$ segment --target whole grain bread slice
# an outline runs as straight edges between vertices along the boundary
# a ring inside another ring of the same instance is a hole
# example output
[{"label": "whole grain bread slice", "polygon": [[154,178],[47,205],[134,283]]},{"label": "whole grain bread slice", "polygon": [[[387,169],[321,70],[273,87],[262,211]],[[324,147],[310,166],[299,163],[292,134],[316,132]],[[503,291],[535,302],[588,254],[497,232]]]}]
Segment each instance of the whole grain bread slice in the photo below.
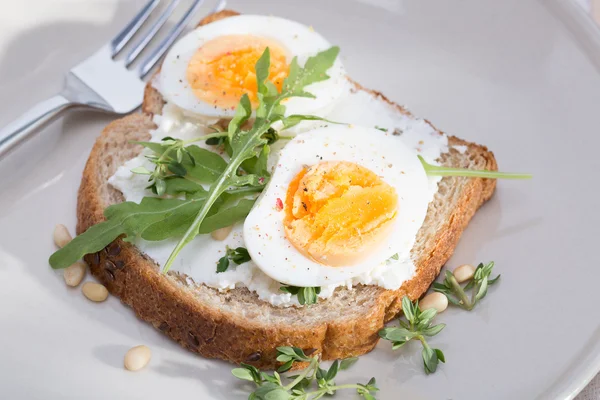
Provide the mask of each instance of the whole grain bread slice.
[{"label": "whole grain bread slice", "polygon": [[[412,251],[417,265],[416,276],[394,291],[375,286],[359,286],[352,289],[338,288],[332,297],[310,307],[279,308],[262,301],[245,287],[223,292],[193,282],[185,276],[174,272],[162,275],[157,264],[134,246],[119,239],[100,252],[85,256],[93,275],[106,285],[110,292],[134,310],[138,317],[150,323],[186,348],[209,358],[218,358],[236,363],[245,362],[261,368],[277,367],[276,347],[290,345],[321,354],[324,359],[337,359],[364,354],[372,349],[378,341],[377,331],[401,311],[401,298],[406,295],[415,300],[423,295],[455,248],[462,232],[477,209],[492,196],[495,186],[495,180],[446,177],[440,182],[438,192],[429,207],[426,219]],[[150,130],[155,128],[151,115],[160,113],[164,102],[159,93],[148,84],[141,114],[130,115],[109,124],[95,143],[85,167],[78,197],[78,234],[104,220],[103,211],[109,205],[123,201],[122,193],[108,185],[108,178],[126,161],[138,155],[142,148],[131,141],[148,139]],[[485,147],[449,136],[450,150],[438,160],[444,165],[474,169],[497,169],[495,158]],[[202,24],[236,14],[232,11],[223,11],[203,20]],[[408,113],[405,109],[392,103],[378,92],[370,92],[397,107],[399,113]],[[456,145],[467,146],[463,153],[451,148]]]}]

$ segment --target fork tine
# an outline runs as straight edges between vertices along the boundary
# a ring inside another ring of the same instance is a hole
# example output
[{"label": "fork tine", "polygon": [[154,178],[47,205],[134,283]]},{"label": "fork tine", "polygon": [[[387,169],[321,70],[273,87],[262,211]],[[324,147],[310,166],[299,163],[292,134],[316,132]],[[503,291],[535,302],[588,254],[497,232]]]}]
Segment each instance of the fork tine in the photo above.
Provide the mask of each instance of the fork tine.
[{"label": "fork tine", "polygon": [[167,37],[165,37],[158,47],[144,60],[139,70],[139,76],[142,78],[150,71],[186,27],[189,21],[197,10],[202,4],[204,0],[194,0],[193,4],[186,12],[179,22],[172,28]]},{"label": "fork tine", "polygon": [[160,0],[150,0],[140,11],[127,25],[110,43],[113,57],[118,54],[148,18],[152,12],[160,2]]},{"label": "fork tine", "polygon": [[139,55],[152,39],[161,28],[167,20],[177,6],[180,0],[172,0],[168,6],[152,26],[146,35],[139,40],[127,56],[125,60],[125,66],[128,67]]},{"label": "fork tine", "polygon": [[211,14],[214,13],[216,13],[221,11],[225,8],[226,4],[226,0],[219,0],[218,4],[215,7],[211,12]]}]

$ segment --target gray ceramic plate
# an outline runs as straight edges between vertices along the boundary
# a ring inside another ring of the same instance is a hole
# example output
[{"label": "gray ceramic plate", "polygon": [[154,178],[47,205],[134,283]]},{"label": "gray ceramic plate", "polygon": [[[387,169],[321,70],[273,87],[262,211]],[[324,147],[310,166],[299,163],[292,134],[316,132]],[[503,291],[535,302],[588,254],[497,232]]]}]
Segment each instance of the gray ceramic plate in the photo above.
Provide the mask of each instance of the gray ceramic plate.
[{"label": "gray ceramic plate", "polygon": [[[353,383],[375,375],[381,387],[380,399],[561,399],[573,397],[600,369],[599,269],[594,262],[600,236],[597,189],[600,112],[600,32],[568,1],[479,0],[267,1],[237,1],[229,5],[239,11],[283,16],[309,24],[342,48],[345,64],[352,77],[367,87],[380,90],[449,133],[487,145],[494,151],[502,169],[533,172],[535,179],[529,182],[500,182],[495,197],[481,209],[465,232],[450,264],[494,260],[503,279],[471,314],[451,309],[439,317],[448,327],[431,342],[445,351],[448,362],[430,377],[423,374],[417,345],[395,352],[384,342],[341,376]],[[229,373],[230,365],[189,354],[141,321],[115,299],[96,305],[83,299],[79,290],[67,290],[60,274],[49,269],[46,259],[53,249],[50,233],[57,222],[74,228],[76,191],[89,148],[109,117],[92,113],[71,113],[0,164],[0,396],[6,398],[82,399],[150,398],[245,399],[244,388]],[[0,75],[0,123],[58,89],[62,72],[112,35],[142,5],[142,1],[92,1],[86,2],[29,0],[21,10],[10,6],[3,12]],[[134,374],[123,371],[122,356],[129,347],[142,343],[151,346],[154,356],[147,370]]]}]

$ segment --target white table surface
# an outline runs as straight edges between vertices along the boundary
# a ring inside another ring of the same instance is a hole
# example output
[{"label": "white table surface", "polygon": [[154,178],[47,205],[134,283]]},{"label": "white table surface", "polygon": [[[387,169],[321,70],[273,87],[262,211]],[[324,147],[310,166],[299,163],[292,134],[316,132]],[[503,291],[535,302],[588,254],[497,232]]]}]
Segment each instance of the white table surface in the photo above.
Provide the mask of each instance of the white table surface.
[{"label": "white table surface", "polygon": [[[29,0],[20,2],[11,2],[4,7],[4,11],[0,16],[0,65],[11,61],[5,58],[7,47],[17,37],[23,36],[24,32],[33,31],[38,27],[59,21],[96,24],[109,24],[117,8],[115,0],[91,0],[87,1],[75,0],[59,0],[55,1],[39,0]],[[600,373],[589,384],[574,400],[600,400]],[[573,0],[580,4],[600,26],[600,0]],[[25,99],[17,100],[13,104],[14,110],[3,110],[8,114],[16,114],[32,102]],[[57,82],[57,90],[60,86],[61,71],[49,71],[48,78],[54,78]],[[44,95],[48,95],[52,93],[39,93],[35,100],[41,100]],[[36,40],[30,36],[29,40]]]}]

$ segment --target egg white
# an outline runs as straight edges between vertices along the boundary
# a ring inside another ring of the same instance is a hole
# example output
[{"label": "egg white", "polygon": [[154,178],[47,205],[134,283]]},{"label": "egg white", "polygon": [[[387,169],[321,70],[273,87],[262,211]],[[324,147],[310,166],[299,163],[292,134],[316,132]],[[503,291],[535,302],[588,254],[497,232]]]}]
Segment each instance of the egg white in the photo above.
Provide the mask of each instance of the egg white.
[{"label": "egg white", "polygon": [[[308,58],[331,47],[330,43],[312,29],[302,24],[279,17],[252,15],[238,15],[214,22],[198,28],[181,38],[169,51],[162,65],[157,88],[165,99],[190,113],[205,117],[219,118],[232,117],[235,111],[228,108],[223,108],[204,102],[196,97],[186,78],[186,70],[194,53],[206,42],[220,36],[249,34],[277,41],[288,53],[288,62],[297,57],[299,65],[303,66]],[[286,101],[287,115],[298,114],[308,114],[322,116],[327,114],[344,91],[346,86],[345,71],[339,57],[327,72],[331,79],[308,85],[305,89],[317,98],[293,98]]]},{"label": "egg white", "polygon": [[[428,179],[416,153],[391,134],[372,128],[343,125],[336,125],[315,129],[297,136],[281,151],[276,169],[267,187],[244,223],[244,241],[252,259],[264,273],[277,281],[296,286],[321,286],[347,280],[372,269],[397,253],[401,259],[408,259],[417,233],[425,218],[431,197]],[[284,201],[289,184],[304,166],[317,164],[322,161],[349,161],[370,169],[396,190],[399,202],[398,212],[387,237],[377,244],[377,248],[357,264],[337,267],[325,266],[304,256],[286,239],[283,222],[285,213],[276,208],[278,200]]]}]

